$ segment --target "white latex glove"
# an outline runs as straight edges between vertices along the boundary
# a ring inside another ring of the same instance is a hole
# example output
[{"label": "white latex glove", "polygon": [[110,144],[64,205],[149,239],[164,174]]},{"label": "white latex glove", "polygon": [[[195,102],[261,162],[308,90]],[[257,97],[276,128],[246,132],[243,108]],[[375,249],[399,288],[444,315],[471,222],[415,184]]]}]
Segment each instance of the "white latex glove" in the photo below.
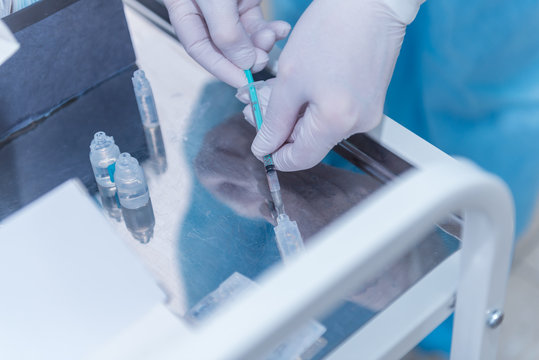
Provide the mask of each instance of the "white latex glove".
[{"label": "white latex glove", "polygon": [[172,24],[181,42],[187,51],[194,59],[211,73],[223,81],[235,87],[239,87],[247,83],[243,69],[250,69],[255,72],[262,70],[268,61],[268,54],[277,40],[285,38],[290,30],[290,25],[282,21],[267,22],[263,17],[260,7],[261,0],[165,0]]},{"label": "white latex glove", "polygon": [[387,90],[402,43],[406,27],[414,18],[423,0],[314,0],[297,23],[279,60],[279,68],[265,113],[264,122],[252,145],[252,152],[259,158],[271,153],[277,168],[282,171],[293,171],[312,167],[322,160],[334,145],[353,134],[370,130],[381,121],[384,102]]}]

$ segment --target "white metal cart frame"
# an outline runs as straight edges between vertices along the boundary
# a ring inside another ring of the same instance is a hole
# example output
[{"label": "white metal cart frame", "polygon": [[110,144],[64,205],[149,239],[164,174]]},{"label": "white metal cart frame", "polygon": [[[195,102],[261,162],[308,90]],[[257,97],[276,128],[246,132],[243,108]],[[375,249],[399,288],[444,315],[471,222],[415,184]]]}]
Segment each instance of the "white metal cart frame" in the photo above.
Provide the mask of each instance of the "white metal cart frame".
[{"label": "white metal cart frame", "polygon": [[365,283],[413,247],[431,227],[450,214],[459,213],[463,218],[462,248],[448,258],[328,356],[329,359],[393,359],[401,357],[456,309],[451,359],[495,359],[496,348],[511,257],[513,233],[513,204],[509,191],[503,182],[470,163],[453,159],[386,117],[380,126],[370,134],[375,140],[416,167],[380,190],[320,233],[303,254],[288,266],[273,269],[261,279],[259,288],[248,293],[219,312],[188,338],[161,350],[162,358],[201,359],[257,359],[282,341],[304,322],[332,309],[347,295]]}]

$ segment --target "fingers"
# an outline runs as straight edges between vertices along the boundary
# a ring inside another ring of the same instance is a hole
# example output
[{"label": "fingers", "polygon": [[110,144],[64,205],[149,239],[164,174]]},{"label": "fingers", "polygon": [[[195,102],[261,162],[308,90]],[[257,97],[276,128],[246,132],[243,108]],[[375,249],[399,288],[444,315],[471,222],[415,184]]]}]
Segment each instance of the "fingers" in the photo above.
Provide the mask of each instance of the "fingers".
[{"label": "fingers", "polygon": [[276,40],[281,40],[287,37],[290,32],[291,28],[290,24],[284,21],[273,21],[269,23],[269,27],[273,30],[276,35]]},{"label": "fingers", "polygon": [[241,69],[251,69],[255,63],[256,55],[254,46],[240,20],[240,16],[237,1],[208,0],[197,2],[204,16],[209,32],[214,43],[227,59]]},{"label": "fingers", "polygon": [[250,7],[241,7],[239,11],[240,11],[240,19],[242,24],[248,33],[253,34],[263,29],[267,28],[269,24],[264,18],[261,10],[259,6],[257,5]]},{"label": "fingers", "polygon": [[255,47],[255,64],[252,66],[251,71],[255,73],[260,71],[264,69],[269,60],[269,57],[267,53],[263,50],[259,48]]},{"label": "fingers", "polygon": [[308,169],[318,164],[337,143],[348,135],[339,132],[332,129],[331,121],[323,116],[313,104],[307,107],[304,115],[297,123],[291,137],[293,141],[282,146],[280,149],[273,153],[273,160],[277,169],[281,171],[294,171]]},{"label": "fingers", "polygon": [[[292,91],[277,79],[272,79],[265,82],[256,83],[258,99],[264,118],[264,122],[252,146],[253,153],[259,158],[272,153],[276,168],[282,171],[293,171],[311,168],[320,162],[336,144],[351,133],[355,116],[346,102],[341,99],[345,96],[336,99],[329,95],[321,108],[314,103],[307,106],[300,96],[294,96]],[[236,97],[244,103],[249,103],[248,87],[246,86],[238,90]],[[256,126],[251,106],[247,105],[243,111],[245,118],[251,125]],[[279,104],[271,115],[270,109],[272,103]]]},{"label": "fingers", "polygon": [[[296,123],[289,142],[273,153],[273,158],[276,168],[282,171],[293,171],[311,168],[320,162],[335,145],[352,134],[356,132],[358,121],[360,117],[360,107],[353,95],[345,91],[335,89],[325,92],[320,92],[319,97],[310,101],[303,114]],[[363,129],[367,131],[372,127]]]},{"label": "fingers", "polygon": [[243,71],[227,59],[223,55],[215,46],[212,42],[204,20],[200,11],[191,0],[166,0],[165,3],[168,9],[171,21],[175,29],[177,35],[180,41],[188,53],[201,65],[211,73],[223,81],[234,87],[239,87],[245,84],[246,80]]},{"label": "fingers", "polygon": [[254,33],[251,37],[251,39],[256,47],[265,51],[265,52],[269,52],[273,47],[276,41],[276,35],[274,31],[268,28],[263,28],[263,29]]},{"label": "fingers", "polygon": [[256,58],[252,70],[257,72],[263,69],[267,63],[268,59],[267,54],[273,47],[276,41],[281,39],[287,36],[291,28],[289,24],[283,21],[277,21],[269,22],[264,19],[260,6],[256,5],[256,6],[249,8],[240,7],[240,20],[250,37],[251,41],[257,49],[254,50],[264,50],[261,52],[257,52]]},{"label": "fingers", "polygon": [[266,65],[269,60],[268,53],[274,45],[277,40],[287,36],[291,26],[282,21],[267,22],[263,17],[259,5],[259,1],[244,1],[239,9],[236,1],[207,0],[195,2],[194,0],[164,0],[169,12],[171,21],[181,42],[188,53],[207,70],[218,78],[232,86],[239,87],[246,83],[243,70],[248,68],[255,72],[261,71]]},{"label": "fingers", "polygon": [[[264,116],[269,100],[271,92],[271,84],[273,83],[272,79],[265,81],[259,81],[254,83],[253,86],[255,86],[259,103],[263,116]],[[252,126],[256,127],[254,116],[250,103],[249,90],[249,86],[245,86],[237,90],[236,98],[245,104],[248,104],[244,107],[243,112],[245,118]]]},{"label": "fingers", "polygon": [[252,145],[251,149],[254,155],[259,158],[272,153],[280,147],[290,136],[295,125],[300,110],[305,102],[305,100],[293,86],[287,86],[286,82],[277,79],[274,84],[262,126],[257,135]]},{"label": "fingers", "polygon": [[245,10],[241,13],[240,18],[243,25],[249,34],[251,34],[251,40],[255,46],[268,52],[271,50],[277,40],[280,40],[286,37],[290,31],[291,27],[289,24],[283,21],[275,21],[269,22],[264,19],[262,12],[259,6],[256,6]]}]

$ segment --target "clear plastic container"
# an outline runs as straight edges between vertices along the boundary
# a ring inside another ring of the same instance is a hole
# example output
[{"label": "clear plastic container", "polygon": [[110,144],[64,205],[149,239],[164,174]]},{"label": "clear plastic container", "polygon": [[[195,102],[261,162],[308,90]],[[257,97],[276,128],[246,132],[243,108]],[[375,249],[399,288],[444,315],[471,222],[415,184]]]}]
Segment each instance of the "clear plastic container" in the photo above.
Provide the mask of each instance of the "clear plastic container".
[{"label": "clear plastic container", "polygon": [[116,145],[112,136],[107,136],[104,132],[100,131],[95,133],[90,145],[90,153],[89,155],[96,181],[99,186],[107,188],[111,188],[115,187],[114,180],[114,167],[118,157],[119,157],[120,153],[119,147]]},{"label": "clear plastic container", "polygon": [[148,188],[143,171],[137,160],[128,153],[122,153],[117,159],[114,177],[117,187],[118,195],[121,206],[128,209],[137,209],[147,204],[149,200],[149,193]]},{"label": "clear plastic container", "polygon": [[136,70],[133,75],[132,81],[137,102],[142,122],[145,127],[153,127],[159,125],[159,121],[153,94],[149,81],[147,79],[143,70]]},{"label": "clear plastic container", "polygon": [[137,240],[143,243],[147,243],[153,235],[153,231],[155,224],[155,218],[146,180],[142,169],[137,160],[128,153],[123,153],[118,157],[114,178],[116,183],[118,196],[121,207],[123,217],[127,228]]},{"label": "clear plastic container", "polygon": [[147,79],[143,70],[137,70],[133,73],[132,81],[139,111],[144,130],[152,166],[156,173],[160,174],[166,171],[167,167],[166,154],[163,138],[151,85]]}]

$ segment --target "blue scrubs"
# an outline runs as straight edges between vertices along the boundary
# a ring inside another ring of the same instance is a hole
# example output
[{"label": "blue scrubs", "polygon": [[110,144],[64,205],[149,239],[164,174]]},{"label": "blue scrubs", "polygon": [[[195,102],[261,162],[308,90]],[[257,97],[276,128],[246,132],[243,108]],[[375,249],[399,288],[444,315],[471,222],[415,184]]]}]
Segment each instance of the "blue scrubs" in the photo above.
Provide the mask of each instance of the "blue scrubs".
[{"label": "blue scrubs", "polygon": [[409,27],[386,100],[386,114],[449,154],[469,158],[487,170],[501,177],[509,186],[514,196],[516,208],[516,236],[520,235],[528,223],[536,201],[539,184],[539,164],[534,160],[539,152],[539,33],[539,1],[508,2],[501,0],[483,0],[470,2],[461,0],[426,1],[415,20]]}]

